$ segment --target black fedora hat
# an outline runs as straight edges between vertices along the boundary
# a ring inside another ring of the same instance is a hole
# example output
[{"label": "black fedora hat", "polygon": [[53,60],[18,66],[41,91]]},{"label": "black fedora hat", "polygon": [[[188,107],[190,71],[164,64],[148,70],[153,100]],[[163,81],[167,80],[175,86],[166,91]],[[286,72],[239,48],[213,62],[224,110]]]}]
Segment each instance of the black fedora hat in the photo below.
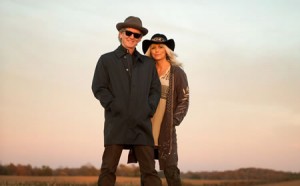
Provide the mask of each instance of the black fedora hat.
[{"label": "black fedora hat", "polygon": [[150,45],[154,43],[157,44],[164,44],[173,51],[174,51],[175,45],[175,43],[173,39],[169,39],[169,41],[166,36],[162,34],[157,34],[159,33],[155,34],[151,37],[151,40],[144,40],[142,43],[142,48],[144,53],[146,53]]},{"label": "black fedora hat", "polygon": [[140,30],[144,36],[148,33],[148,29],[147,29],[142,26],[142,22],[140,18],[134,16],[130,16],[128,17],[123,21],[125,22],[121,22],[117,24],[116,25],[117,30],[121,30],[123,28],[134,28]]}]

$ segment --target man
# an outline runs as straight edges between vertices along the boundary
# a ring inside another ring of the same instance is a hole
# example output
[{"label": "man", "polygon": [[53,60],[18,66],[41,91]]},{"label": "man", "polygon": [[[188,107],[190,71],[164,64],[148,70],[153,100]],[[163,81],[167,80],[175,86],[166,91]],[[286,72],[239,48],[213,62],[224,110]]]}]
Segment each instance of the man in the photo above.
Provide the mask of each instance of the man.
[{"label": "man", "polygon": [[144,176],[144,186],[161,186],[161,181],[155,169],[154,152],[154,142],[152,134],[152,127],[150,119],[153,115],[159,102],[161,85],[157,73],[155,66],[155,62],[151,59],[139,53],[136,49],[137,44],[141,41],[142,37],[148,33],[148,30],[142,26],[142,22],[138,17],[130,16],[124,20],[126,21],[117,24],[116,27],[119,32],[118,37],[121,44],[116,50],[105,54],[99,58],[95,71],[92,86],[93,95],[98,99],[105,110],[104,137],[104,141],[105,149],[102,158],[101,172],[98,181],[98,186],[112,186],[115,184],[116,176],[115,174],[119,161],[123,149],[131,149],[139,163],[140,171]]}]

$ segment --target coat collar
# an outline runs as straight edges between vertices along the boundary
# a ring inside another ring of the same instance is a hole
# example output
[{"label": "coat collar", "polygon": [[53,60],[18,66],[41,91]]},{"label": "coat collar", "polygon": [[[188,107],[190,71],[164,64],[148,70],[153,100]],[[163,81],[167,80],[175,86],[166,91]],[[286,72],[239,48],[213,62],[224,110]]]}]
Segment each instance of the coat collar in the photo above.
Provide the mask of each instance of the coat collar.
[{"label": "coat collar", "polygon": [[[115,50],[116,55],[120,58],[121,58],[127,54],[128,54],[128,50],[121,45]],[[134,56],[137,60],[138,61],[143,62],[142,57],[142,55],[135,49],[133,53],[133,58]]]}]

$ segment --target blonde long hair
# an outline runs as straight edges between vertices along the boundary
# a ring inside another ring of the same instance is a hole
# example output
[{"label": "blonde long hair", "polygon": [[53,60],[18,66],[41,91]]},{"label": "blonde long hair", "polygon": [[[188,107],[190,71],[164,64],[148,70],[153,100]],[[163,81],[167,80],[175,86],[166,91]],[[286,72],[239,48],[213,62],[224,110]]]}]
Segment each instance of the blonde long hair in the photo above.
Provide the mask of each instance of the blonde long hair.
[{"label": "blonde long hair", "polygon": [[[166,54],[167,58],[167,61],[169,61],[171,65],[181,67],[183,67],[182,63],[177,60],[177,56],[178,57],[176,53],[169,48],[164,44],[159,44],[164,47],[167,55]],[[144,54],[147,56],[153,58],[151,55],[150,49],[151,49],[152,44],[151,44],[148,49],[146,53]]]}]

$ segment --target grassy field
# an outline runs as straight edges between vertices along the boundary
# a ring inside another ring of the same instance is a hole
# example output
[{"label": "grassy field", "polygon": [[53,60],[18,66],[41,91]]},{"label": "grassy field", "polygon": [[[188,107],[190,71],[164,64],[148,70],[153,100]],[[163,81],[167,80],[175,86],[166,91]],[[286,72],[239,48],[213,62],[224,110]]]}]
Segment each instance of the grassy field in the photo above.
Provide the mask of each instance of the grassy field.
[{"label": "grassy field", "polygon": [[[47,177],[39,176],[0,176],[0,186],[96,186],[98,177],[94,176],[51,176]],[[241,186],[258,185],[260,184],[255,184],[255,181],[247,181],[239,180],[241,181],[233,180],[204,180],[186,179],[182,179],[183,186]],[[117,177],[116,186],[140,186],[140,179],[137,177]],[[295,181],[279,183],[260,185],[262,186],[300,186],[300,179],[299,181]],[[164,186],[167,186],[165,179],[162,179]]]},{"label": "grassy field", "polygon": [[[92,176],[51,176],[47,177],[39,176],[0,176],[0,186],[9,186],[18,185],[23,186],[27,185],[38,186],[51,186],[49,185],[64,186],[68,185],[77,186],[95,186],[97,182],[98,177]],[[202,180],[184,179],[182,181],[184,186],[217,186],[222,185],[222,183],[236,183],[239,181],[233,181],[227,180],[229,181],[207,180]],[[140,186],[140,179],[137,177],[117,177],[116,186]],[[163,185],[167,186],[165,179],[162,179]]]},{"label": "grassy field", "polygon": [[295,180],[297,181],[293,181],[283,182],[270,184],[258,185],[259,186],[300,186],[300,180]]}]

